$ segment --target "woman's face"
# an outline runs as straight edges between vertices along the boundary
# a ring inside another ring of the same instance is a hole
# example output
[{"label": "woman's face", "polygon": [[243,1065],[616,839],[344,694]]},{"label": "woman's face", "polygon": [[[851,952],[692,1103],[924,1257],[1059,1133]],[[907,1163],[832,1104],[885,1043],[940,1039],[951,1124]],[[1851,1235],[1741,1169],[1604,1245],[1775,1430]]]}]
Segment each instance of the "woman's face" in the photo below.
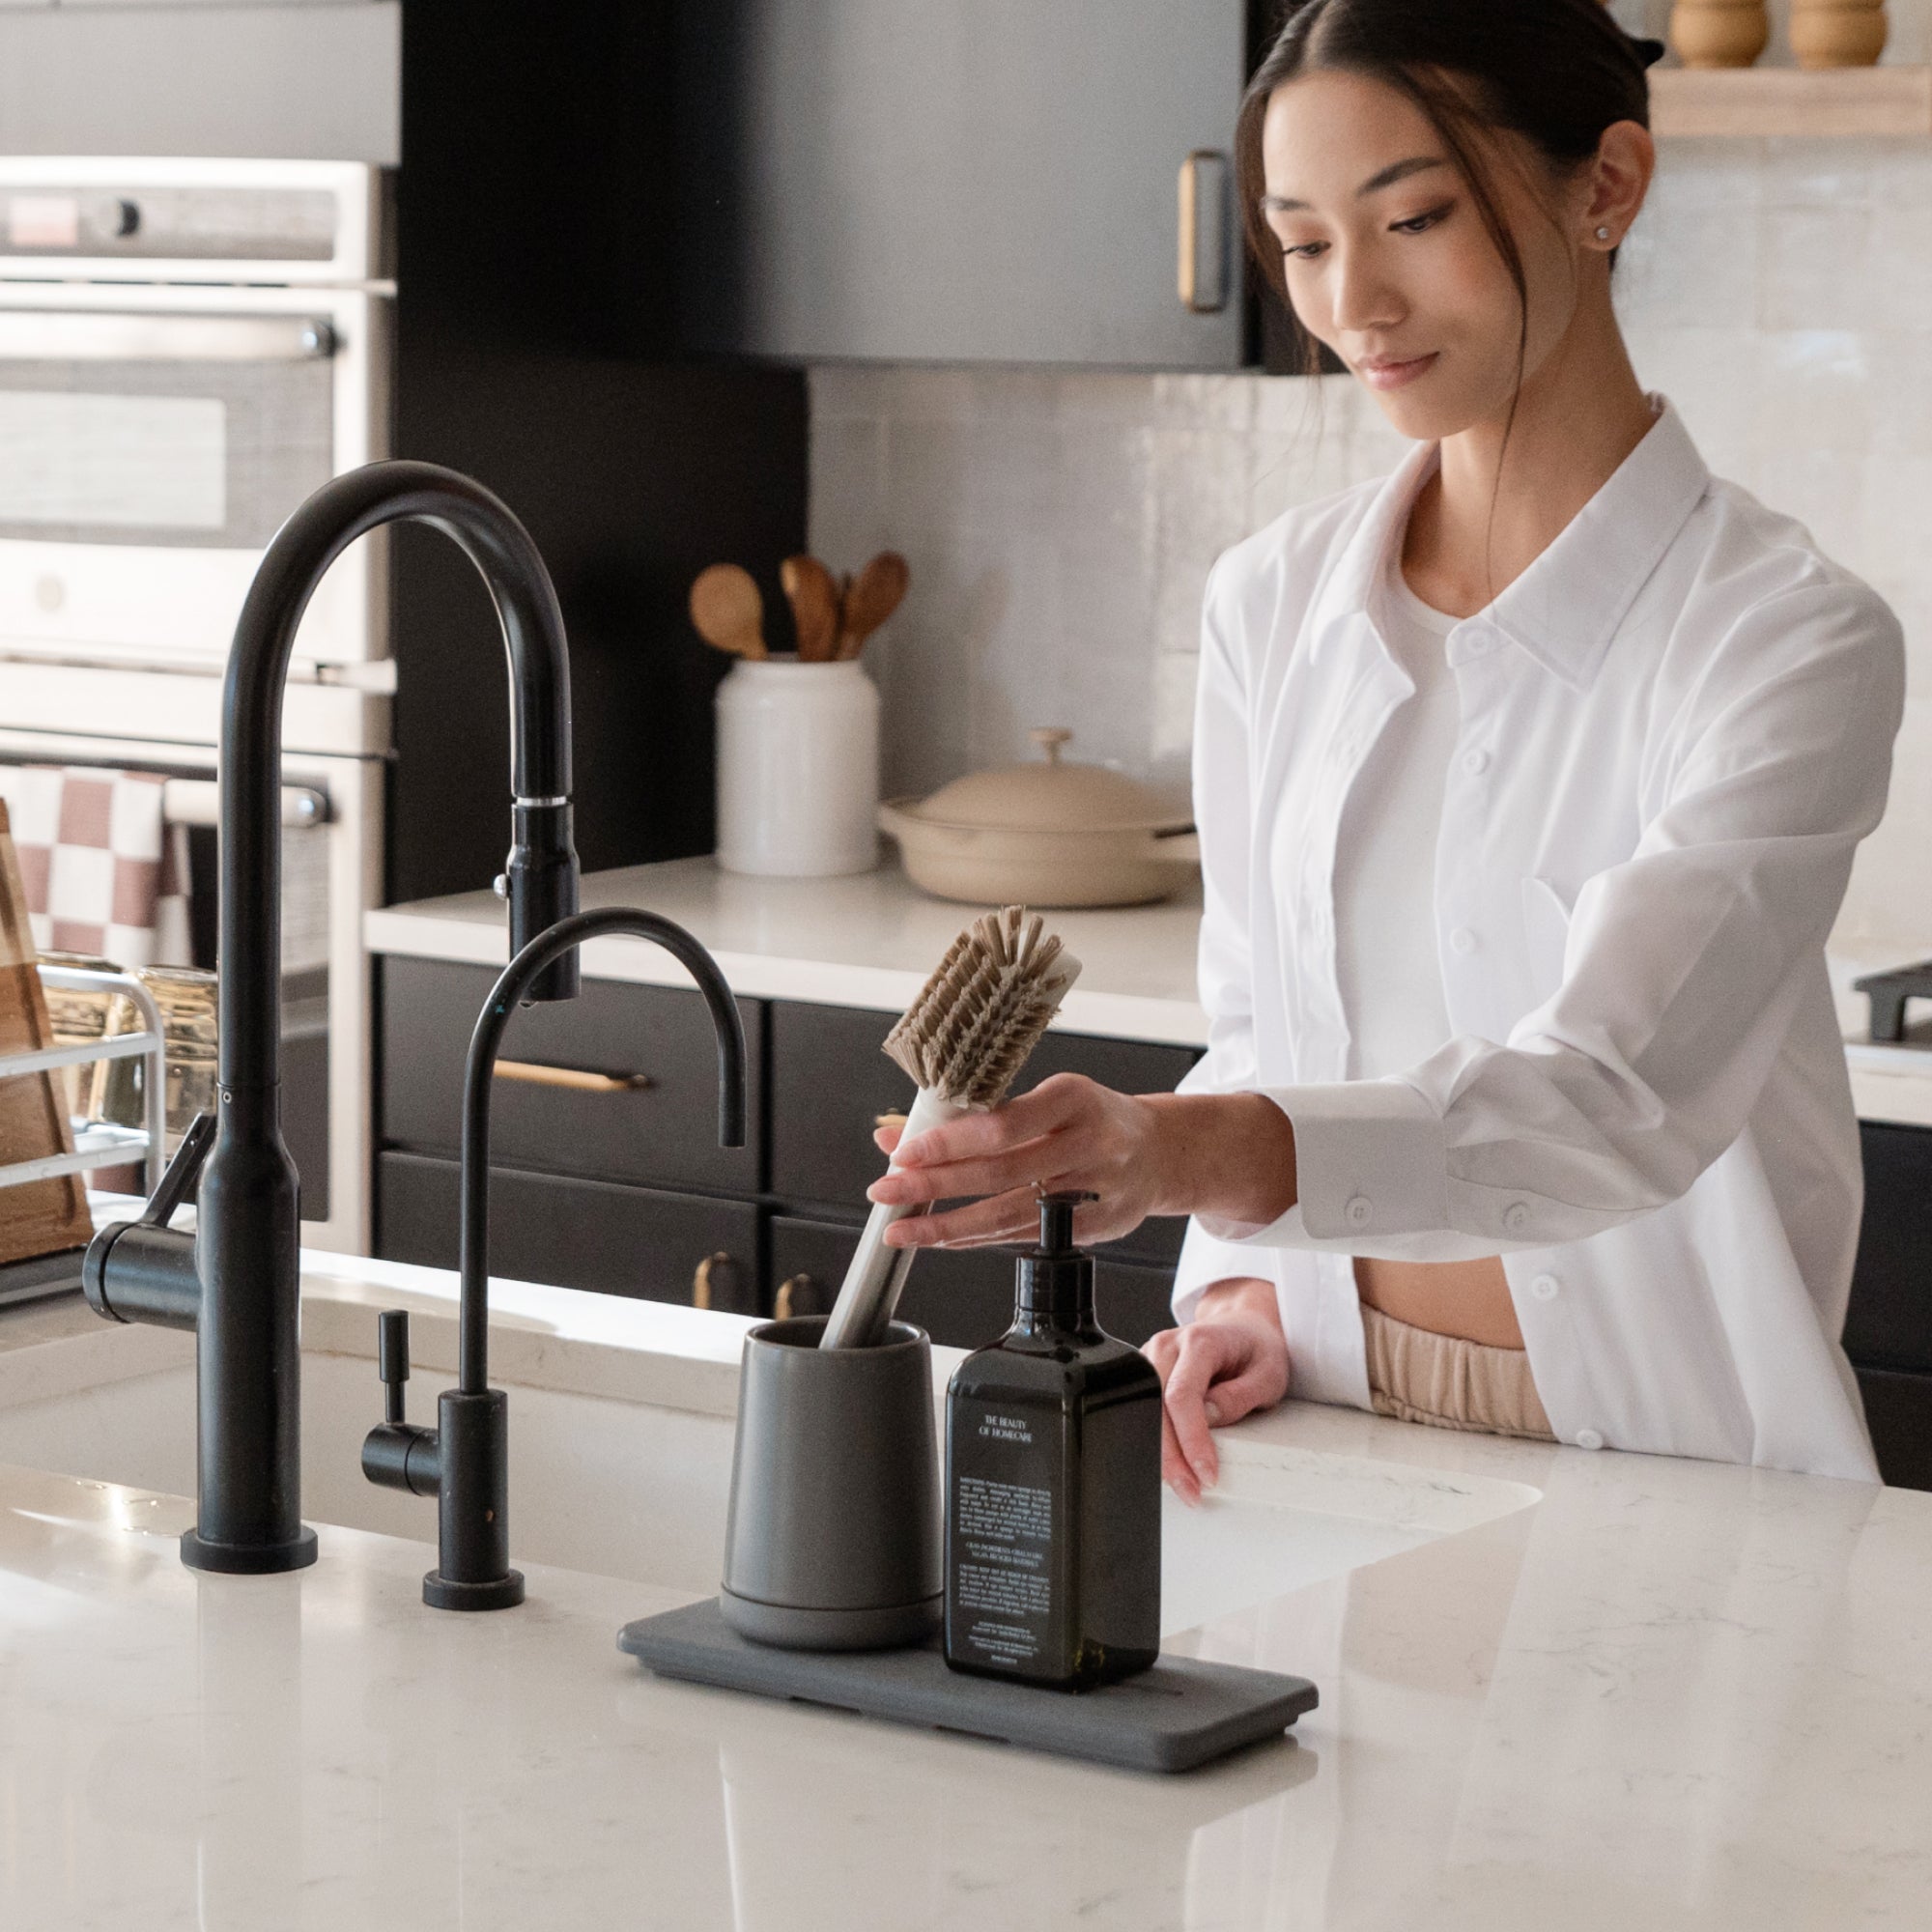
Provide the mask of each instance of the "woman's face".
[{"label": "woman's face", "polygon": [[[1374,393],[1394,428],[1415,440],[1438,440],[1505,414],[1518,386],[1521,309],[1515,284],[1449,152],[1425,113],[1404,94],[1378,81],[1346,72],[1316,71],[1281,86],[1270,99],[1262,133],[1266,219],[1283,249],[1286,285],[1296,316]],[[1503,135],[1481,151],[1504,217],[1520,253],[1529,291],[1525,382],[1541,367],[1570,327],[1577,297],[1574,196],[1550,185],[1540,203],[1523,175],[1537,172],[1538,160],[1518,137]]]}]

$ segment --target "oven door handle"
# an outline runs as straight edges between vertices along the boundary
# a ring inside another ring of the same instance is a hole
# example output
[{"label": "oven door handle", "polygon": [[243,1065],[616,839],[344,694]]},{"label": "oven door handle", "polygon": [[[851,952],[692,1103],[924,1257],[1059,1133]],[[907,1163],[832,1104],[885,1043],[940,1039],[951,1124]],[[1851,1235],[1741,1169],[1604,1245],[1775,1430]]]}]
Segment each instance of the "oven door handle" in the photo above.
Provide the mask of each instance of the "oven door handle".
[{"label": "oven door handle", "polygon": [[[167,823],[205,828],[219,826],[219,795],[216,781],[168,778],[162,787],[162,816]],[[305,829],[327,823],[332,815],[326,794],[309,787],[284,785],[280,793],[280,821],[284,827]]]},{"label": "oven door handle", "polygon": [[213,316],[13,310],[0,312],[0,358],[68,361],[281,361],[324,359],[334,355],[338,340],[327,320],[298,316]]}]

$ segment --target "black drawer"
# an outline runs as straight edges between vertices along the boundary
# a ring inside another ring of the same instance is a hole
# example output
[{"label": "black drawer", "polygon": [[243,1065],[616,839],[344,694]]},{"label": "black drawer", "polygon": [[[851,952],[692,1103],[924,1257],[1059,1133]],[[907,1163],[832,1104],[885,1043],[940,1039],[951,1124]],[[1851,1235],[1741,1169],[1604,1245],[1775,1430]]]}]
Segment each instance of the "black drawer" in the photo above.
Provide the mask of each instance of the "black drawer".
[{"label": "black drawer", "polygon": [[[704,1305],[735,1314],[758,1314],[758,1210],[754,1205],[505,1169],[492,1168],[490,1272],[500,1277],[691,1304],[700,1277],[706,1285]],[[379,1258],[449,1268],[458,1265],[459,1171],[455,1161],[388,1151],[377,1156],[376,1252]]]},{"label": "black drawer", "polygon": [[[878,1116],[909,1106],[913,1086],[880,1049],[894,1015],[878,1011],[781,1001],[771,1004],[772,1191],[787,1200],[857,1210],[884,1164],[871,1139]],[[1078,1072],[1122,1092],[1171,1092],[1199,1057],[1193,1049],[1054,1032],[1043,1037],[1014,1090],[1021,1093],[1058,1072]],[[1110,1244],[1109,1253],[1171,1266],[1178,1260],[1185,1222],[1151,1221],[1122,1242]]]},{"label": "black drawer", "polygon": [[[762,1178],[757,1124],[761,1119],[762,1004],[740,1000],[751,1072],[751,1146],[735,1151],[717,1147],[718,1076],[714,1034],[702,997],[695,989],[586,980],[577,1000],[523,1008],[509,1022],[500,1059],[604,1075],[643,1076],[648,1086],[597,1093],[498,1077],[493,1099],[492,1161],[554,1173],[742,1194],[758,1192]],[[386,1144],[452,1154],[459,1149],[462,1078],[470,1034],[497,973],[488,968],[390,955],[382,962],[382,1094],[380,1135]]]},{"label": "black drawer", "polygon": [[1883,1481],[1892,1486],[1932,1492],[1932,1376],[1861,1369],[1858,1377]]},{"label": "black drawer", "polygon": [[1843,1340],[1847,1354],[1861,1367],[1932,1374],[1932,1128],[1861,1122],[1866,1198]]},{"label": "black drawer", "polygon": [[[926,1330],[937,1344],[977,1349],[1005,1332],[1013,1316],[1013,1253],[1003,1249],[922,1253],[910,1272],[898,1313]],[[769,1230],[771,1300],[774,1306],[797,1316],[829,1312],[862,1231],[854,1225],[775,1214]],[[1158,1329],[1171,1326],[1172,1271],[1099,1259],[1095,1270],[1096,1314],[1104,1328],[1138,1346]]]}]

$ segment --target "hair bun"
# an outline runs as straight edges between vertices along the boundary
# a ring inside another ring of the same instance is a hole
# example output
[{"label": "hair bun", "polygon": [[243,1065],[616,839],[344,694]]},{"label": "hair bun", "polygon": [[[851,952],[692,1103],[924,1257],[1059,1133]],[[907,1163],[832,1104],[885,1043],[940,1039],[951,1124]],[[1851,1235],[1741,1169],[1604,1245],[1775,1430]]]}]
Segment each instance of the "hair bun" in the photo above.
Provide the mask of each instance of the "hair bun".
[{"label": "hair bun", "polygon": [[1662,59],[1667,50],[1665,43],[1652,38],[1630,37],[1632,47],[1642,67],[1647,70]]}]

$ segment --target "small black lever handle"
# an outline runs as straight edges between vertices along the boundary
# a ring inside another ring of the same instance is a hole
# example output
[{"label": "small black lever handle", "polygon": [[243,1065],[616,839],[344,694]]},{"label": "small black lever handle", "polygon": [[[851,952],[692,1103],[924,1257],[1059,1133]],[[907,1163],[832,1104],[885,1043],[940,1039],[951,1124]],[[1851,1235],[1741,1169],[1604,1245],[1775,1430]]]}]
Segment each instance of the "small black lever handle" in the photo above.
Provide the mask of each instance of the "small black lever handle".
[{"label": "small black lever handle", "polygon": [[198,1324],[202,1293],[194,1236],[167,1225],[188,1195],[214,1142],[215,1116],[204,1111],[192,1121],[154,1193],[136,1219],[107,1227],[96,1235],[83,1259],[82,1285],[87,1300],[99,1315],[122,1322],[137,1321],[192,1331]]},{"label": "small black lever handle", "polygon": [[174,1156],[138,1220],[143,1225],[166,1227],[192,1188],[213,1142],[216,1122],[213,1112],[198,1112],[185,1131]]},{"label": "small black lever handle", "polygon": [[385,1420],[391,1424],[401,1424],[405,1419],[405,1384],[410,1378],[409,1318],[407,1310],[385,1310],[379,1315],[378,1358],[379,1377],[385,1388]]},{"label": "small black lever handle", "polygon": [[384,1310],[378,1315],[378,1373],[385,1391],[385,1419],[366,1435],[360,1460],[365,1477],[374,1484],[407,1491],[419,1495],[436,1495],[440,1492],[441,1453],[439,1431],[405,1421],[405,1384],[409,1378],[409,1318],[406,1310]]}]

